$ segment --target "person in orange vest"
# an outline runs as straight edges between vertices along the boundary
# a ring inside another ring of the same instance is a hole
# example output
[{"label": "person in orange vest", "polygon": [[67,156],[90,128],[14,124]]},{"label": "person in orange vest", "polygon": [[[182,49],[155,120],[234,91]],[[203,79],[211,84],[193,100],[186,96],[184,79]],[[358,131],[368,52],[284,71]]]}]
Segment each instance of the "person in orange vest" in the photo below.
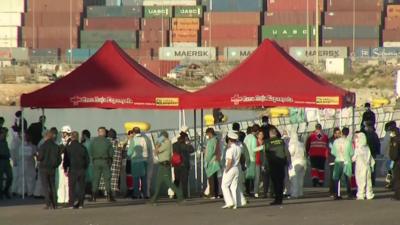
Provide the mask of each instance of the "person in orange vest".
[{"label": "person in orange vest", "polygon": [[323,133],[321,124],[317,124],[315,128],[316,130],[311,134],[307,140],[306,145],[306,150],[311,162],[311,175],[314,187],[318,186],[323,186],[325,175],[325,162],[328,156],[329,150],[329,139],[327,135]]}]

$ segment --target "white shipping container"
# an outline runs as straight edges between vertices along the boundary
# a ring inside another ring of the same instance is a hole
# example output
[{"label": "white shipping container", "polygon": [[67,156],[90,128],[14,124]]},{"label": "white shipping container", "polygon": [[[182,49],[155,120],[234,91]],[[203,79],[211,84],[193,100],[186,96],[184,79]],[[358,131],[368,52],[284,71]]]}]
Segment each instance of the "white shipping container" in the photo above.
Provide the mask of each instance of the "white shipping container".
[{"label": "white shipping container", "polygon": [[347,58],[327,58],[326,61],[326,72],[330,74],[344,75],[345,74],[350,71],[350,60]]},{"label": "white shipping container", "polygon": [[225,60],[230,61],[240,61],[245,59],[258,47],[226,47],[228,48],[224,48],[224,54]]},{"label": "white shipping container", "polygon": [[[317,52],[315,47],[308,47],[310,48],[302,47],[290,47],[289,52],[290,55],[297,60],[303,62],[307,62],[314,61],[316,56]],[[318,52],[319,60],[325,61],[328,58],[347,58],[348,56],[348,48],[346,47],[320,47],[318,48]]]},{"label": "white shipping container", "polygon": [[171,47],[198,47],[198,43],[196,42],[171,42]]},{"label": "white shipping container", "polygon": [[4,40],[13,39],[18,39],[19,35],[19,27],[1,27],[0,25],[0,39],[6,39]]},{"label": "white shipping container", "polygon": [[400,42],[383,42],[383,47],[400,47]]},{"label": "white shipping container", "polygon": [[1,13],[0,11],[0,26],[21,26],[22,24],[22,14],[20,13]]},{"label": "white shipping container", "polygon": [[14,47],[12,48],[18,47],[18,40],[16,39],[0,39],[0,47],[7,47],[9,48]]},{"label": "white shipping container", "polygon": [[143,6],[158,6],[162,5],[167,6],[195,6],[197,5],[197,1],[195,0],[144,0],[143,2]]},{"label": "white shipping container", "polygon": [[25,10],[25,0],[0,0],[0,12],[18,12],[23,13]]},{"label": "white shipping container", "polygon": [[215,61],[216,59],[216,48],[214,47],[162,47],[160,48],[159,49],[159,59],[162,60],[170,61],[185,60],[206,61]]}]

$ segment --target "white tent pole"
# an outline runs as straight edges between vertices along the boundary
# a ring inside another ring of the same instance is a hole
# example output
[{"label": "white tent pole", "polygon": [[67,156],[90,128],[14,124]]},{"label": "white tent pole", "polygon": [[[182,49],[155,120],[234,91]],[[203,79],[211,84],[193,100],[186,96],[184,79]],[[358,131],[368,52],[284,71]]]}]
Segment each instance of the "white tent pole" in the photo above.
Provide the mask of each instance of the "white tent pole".
[{"label": "white tent pole", "polygon": [[185,110],[182,110],[182,117],[183,121],[181,122],[183,122],[183,126],[186,126],[186,119]]},{"label": "white tent pole", "polygon": [[21,108],[21,144],[21,160],[22,176],[22,199],[25,199],[25,168],[24,157],[25,133],[25,128],[24,115],[24,108]]}]

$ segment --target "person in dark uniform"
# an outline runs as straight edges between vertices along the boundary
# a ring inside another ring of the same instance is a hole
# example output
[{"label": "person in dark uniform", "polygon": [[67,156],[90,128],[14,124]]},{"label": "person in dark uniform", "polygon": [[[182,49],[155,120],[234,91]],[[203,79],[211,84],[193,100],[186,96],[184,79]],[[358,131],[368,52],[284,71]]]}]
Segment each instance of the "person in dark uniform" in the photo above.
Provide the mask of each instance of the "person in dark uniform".
[{"label": "person in dark uniform", "polygon": [[400,201],[400,133],[399,128],[395,127],[391,128],[391,133],[390,148],[389,153],[390,159],[394,161],[393,172],[393,178],[392,183],[393,185],[394,195],[393,199],[396,200]]},{"label": "person in dark uniform", "polygon": [[287,164],[287,156],[285,148],[285,144],[284,140],[278,137],[278,132],[276,128],[269,128],[269,135],[270,139],[266,144],[266,160],[267,160],[273,187],[274,187],[275,196],[275,200],[270,205],[281,205],[283,200],[284,183],[285,175],[285,168]]},{"label": "person in dark uniform", "polygon": [[3,128],[5,121],[4,117],[0,117],[0,128]]},{"label": "person in dark uniform", "polygon": [[[373,126],[373,122],[371,121],[366,121],[365,124],[364,133],[366,137],[368,146],[371,152],[371,154],[374,160],[376,160],[377,155],[380,155],[381,143],[380,139]],[[376,172],[376,163],[373,170],[373,171],[371,175],[372,182],[372,186],[375,186],[376,175],[375,170]]]},{"label": "person in dark uniform", "polygon": [[[10,193],[10,189],[12,182],[13,179],[12,170],[10,163],[10,150],[7,141],[7,137],[8,129],[1,126],[0,131],[0,201],[4,196],[9,199],[11,198]],[[5,176],[5,186],[3,190],[4,178]]]},{"label": "person in dark uniform", "polygon": [[375,113],[371,110],[371,106],[370,103],[365,103],[365,105],[364,105],[366,110],[363,114],[361,124],[361,131],[364,131],[366,125],[365,122],[369,121],[374,129],[375,129],[376,118]]},{"label": "person in dark uniform", "polygon": [[42,183],[44,191],[45,201],[46,206],[45,209],[56,209],[57,199],[57,192],[55,184],[55,177],[57,169],[61,163],[61,156],[58,145],[55,143],[55,139],[56,135],[53,131],[47,131],[45,138],[45,142],[40,146],[38,154],[37,159],[40,163],[39,171],[41,174]]},{"label": "person in dark uniform", "polygon": [[183,160],[181,166],[177,167],[174,168],[174,173],[175,177],[174,182],[175,185],[182,190],[184,198],[188,198],[188,179],[190,168],[190,154],[194,153],[194,147],[190,144],[189,139],[187,134],[183,132],[181,132],[177,142],[173,144],[173,153],[178,154],[180,154]]},{"label": "person in dark uniform", "polygon": [[96,194],[98,190],[100,182],[101,175],[103,175],[105,186],[107,193],[110,193],[107,197],[109,202],[114,202],[115,200],[111,193],[111,163],[112,163],[113,151],[112,143],[106,138],[106,128],[101,126],[98,130],[98,137],[92,138],[90,145],[90,154],[93,161],[93,171],[92,194],[92,201],[96,201]]},{"label": "person in dark uniform", "polygon": [[46,117],[43,115],[39,117],[39,122],[35,123],[32,123],[29,127],[27,131],[29,136],[31,137],[32,143],[32,145],[33,143],[36,147],[42,139],[43,137],[43,132],[46,128],[45,127]]},{"label": "person in dark uniform", "polygon": [[280,138],[282,137],[281,133],[279,131],[274,125],[270,124],[269,123],[269,117],[267,116],[262,116],[262,124],[261,129],[263,130],[264,134],[264,140],[266,141],[270,139],[269,132],[270,129],[275,129],[277,133],[277,137]]},{"label": "person in dark uniform", "polygon": [[86,185],[85,180],[86,171],[88,167],[89,163],[89,157],[88,153],[86,149],[79,141],[79,133],[75,131],[71,133],[71,142],[66,148],[66,152],[67,160],[64,160],[64,170],[68,171],[69,193],[69,202],[70,206],[76,209],[82,207],[84,203],[85,185]]}]

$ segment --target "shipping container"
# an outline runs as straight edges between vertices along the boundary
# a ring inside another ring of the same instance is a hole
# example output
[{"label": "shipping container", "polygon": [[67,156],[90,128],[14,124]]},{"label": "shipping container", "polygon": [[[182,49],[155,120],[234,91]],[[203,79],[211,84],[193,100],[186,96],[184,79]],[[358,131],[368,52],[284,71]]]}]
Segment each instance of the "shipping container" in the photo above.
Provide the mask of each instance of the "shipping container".
[{"label": "shipping container", "polygon": [[109,6],[121,6],[122,4],[121,0],[106,0],[106,4],[104,5]]},{"label": "shipping container", "polygon": [[153,56],[159,55],[158,54],[158,50],[160,47],[164,47],[168,46],[168,42],[154,41],[152,42],[140,41],[138,44],[139,47],[137,48],[142,49],[152,49],[153,51]]},{"label": "shipping container", "polygon": [[169,31],[153,30],[142,30],[140,31],[139,32],[139,40],[142,42],[160,42],[164,41],[165,44],[169,43],[168,42]]},{"label": "shipping container", "polygon": [[22,39],[67,39],[71,38],[73,40],[77,40],[78,38],[78,27],[71,27],[67,26],[57,27],[43,27],[38,26],[34,27],[23,27],[22,30]]},{"label": "shipping container", "polygon": [[200,28],[200,19],[198,18],[172,18],[172,29],[175,30],[199,30]]},{"label": "shipping container", "polygon": [[[323,39],[322,41],[322,45],[326,47],[339,46],[345,46],[349,47],[349,51],[350,53],[354,52],[353,47],[353,40],[351,39],[346,39],[348,40],[342,39]],[[379,47],[380,45],[380,41],[377,39],[354,39],[354,44],[355,48],[364,47]]]},{"label": "shipping container", "polygon": [[104,44],[106,40],[113,40],[122,48],[137,48],[137,44],[136,41],[123,41],[115,39],[110,39],[112,38],[101,41],[91,41],[93,42],[85,41],[81,40],[80,45],[81,48],[97,49],[102,47]]},{"label": "shipping container", "polygon": [[400,47],[400,41],[398,42],[383,42],[383,47]]},{"label": "shipping container", "polygon": [[207,37],[202,36],[202,39],[201,46],[206,47],[216,47],[214,46],[223,47],[232,47],[251,46],[258,46],[260,42],[259,41],[258,39],[225,39],[227,38],[219,39]]},{"label": "shipping container", "polygon": [[12,59],[11,50],[11,48],[4,48],[0,47],[0,60],[6,60],[8,61]]},{"label": "shipping container", "polygon": [[71,13],[67,12],[34,12],[36,13],[31,12],[27,12],[24,16],[24,26],[39,26],[48,27],[73,26],[81,26],[82,22],[82,13],[78,12]]},{"label": "shipping container", "polygon": [[143,0],[143,5],[146,6],[193,6],[197,5],[197,0]]},{"label": "shipping container", "polygon": [[219,25],[215,26],[203,26],[202,29],[202,36],[206,38],[210,37],[213,39],[250,39],[259,40],[259,28],[257,25],[253,26],[249,25],[229,25],[221,26],[223,25]]},{"label": "shipping container", "polygon": [[23,13],[25,10],[25,0],[1,0],[0,3],[0,12],[8,12],[17,13],[15,12]]},{"label": "shipping container", "polygon": [[29,61],[29,49],[25,48],[11,48],[11,54],[12,58],[16,60],[17,61]]},{"label": "shipping container", "polygon": [[[266,0],[267,4],[266,8],[268,12],[292,11],[299,12],[304,12],[308,10],[311,11],[315,11],[317,1],[315,0]],[[325,7],[325,0],[318,0],[318,7],[320,12],[324,11]]]},{"label": "shipping container", "polygon": [[78,12],[82,13],[84,8],[84,0],[73,0],[69,1],[63,0],[62,1],[58,0],[27,0],[27,12],[52,12],[50,13],[59,12]]},{"label": "shipping container", "polygon": [[184,47],[163,47],[159,49],[159,59],[162,60],[176,61],[177,60],[185,60],[206,61],[215,61],[216,59],[216,48],[210,47],[199,47],[195,48],[191,47],[186,48]]},{"label": "shipping container", "polygon": [[400,41],[400,30],[383,30],[382,37],[382,41],[385,42],[395,42]]},{"label": "shipping container", "polygon": [[143,1],[145,0],[122,0],[122,5],[125,6],[141,6],[143,5]]},{"label": "shipping container", "polygon": [[181,18],[202,18],[203,16],[203,7],[201,6],[175,6],[174,9],[174,17]]},{"label": "shipping container", "polygon": [[395,18],[390,17],[386,17],[385,20],[385,29],[388,30],[393,30],[400,29],[400,16],[399,18],[393,17]]},{"label": "shipping container", "polygon": [[178,43],[171,42],[170,45],[170,47],[199,47],[199,43],[197,42],[176,42]]},{"label": "shipping container", "polygon": [[96,18],[89,18],[85,19],[84,24],[84,30],[99,30],[103,29],[110,30],[130,30],[132,31],[141,29],[140,28],[140,19],[138,18],[126,18],[122,17],[114,18],[103,18],[100,17]]},{"label": "shipping container", "polygon": [[380,12],[383,10],[384,4],[383,0],[355,0],[327,0],[327,11],[350,11],[354,8],[354,6],[357,11],[376,11]]},{"label": "shipping container", "polygon": [[136,42],[137,38],[137,32],[135,31],[125,31],[105,30],[92,30],[88,31],[86,30],[82,30],[80,35],[81,41],[90,42],[103,42],[107,40],[115,40],[123,42]]},{"label": "shipping container", "polygon": [[33,49],[29,50],[29,52],[30,62],[37,63],[35,62],[39,62],[43,63],[47,62],[51,63],[56,62],[59,60],[60,53],[59,49],[53,48],[51,49]]},{"label": "shipping container", "polygon": [[144,18],[168,18],[172,17],[173,12],[171,6],[147,6],[145,7],[144,8]]},{"label": "shipping container", "polygon": [[261,30],[262,35],[262,39],[267,39],[265,38],[278,40],[287,39],[305,39],[310,38],[316,35],[316,30],[314,26],[298,25],[264,25],[266,26],[262,26],[262,32]]},{"label": "shipping container", "polygon": [[153,55],[153,49],[145,49],[139,48],[141,49],[124,49],[125,52],[132,58],[136,60],[145,59],[151,59]]},{"label": "shipping container", "polygon": [[144,18],[142,19],[141,20],[141,30],[169,30],[170,28],[170,21],[171,20],[163,18],[165,19],[159,18],[161,19],[155,18]]},{"label": "shipping container", "polygon": [[65,59],[67,59],[67,62],[70,63],[81,63],[85,61],[91,57],[90,50],[91,49],[78,48],[74,48],[76,49],[68,49],[65,54]]},{"label": "shipping container", "polygon": [[0,11],[0,26],[21,26],[22,24],[22,14],[18,12],[14,13],[1,13]]},{"label": "shipping container", "polygon": [[355,54],[356,57],[361,57],[361,58],[365,57],[370,58],[399,58],[400,56],[400,48],[398,47],[378,47],[374,48],[357,48]]},{"label": "shipping container", "polygon": [[171,36],[170,41],[173,42],[178,43],[181,42],[198,42],[199,40],[199,31],[197,30],[173,30],[169,32]]},{"label": "shipping container", "polygon": [[[300,40],[302,39],[284,39],[282,40],[275,40],[279,46],[283,48],[283,49],[289,53],[289,49],[292,47],[307,47],[307,41],[306,39]],[[315,39],[311,39],[310,41],[309,39],[309,46],[315,46]],[[318,44],[319,46],[319,43]]]},{"label": "shipping container", "polygon": [[60,49],[63,54],[67,49],[72,48],[78,48],[78,44],[79,44],[77,39],[71,40],[67,38],[63,38],[51,39],[45,38],[41,39],[35,38],[37,39],[26,39],[22,40],[21,46],[23,47],[30,48],[56,48]]},{"label": "shipping container", "polygon": [[216,25],[260,25],[261,23],[261,13],[257,12],[205,12],[204,15],[204,25],[211,25],[209,24]]},{"label": "shipping container", "polygon": [[139,62],[142,66],[149,70],[154,74],[160,77],[165,77],[168,73],[179,65],[179,61],[173,61],[167,60],[169,61],[158,60],[140,59]]},{"label": "shipping container", "polygon": [[264,7],[263,0],[202,0],[202,4],[206,7],[207,11],[226,12],[259,12],[263,11]]},{"label": "shipping container", "polygon": [[[278,11],[279,12],[265,12],[264,17],[264,24],[267,25],[282,25],[286,24],[293,25],[306,25],[307,23],[307,14],[308,16],[308,23],[311,24],[316,24],[316,19],[315,14],[316,13],[312,12],[307,13],[307,12]],[[321,13],[318,13],[319,17],[318,22],[318,24],[321,24]]]},{"label": "shipping container", "polygon": [[289,54],[298,61],[303,62],[311,62],[315,60],[318,51],[318,56],[319,60],[325,60],[328,58],[347,58],[348,56],[348,47],[319,47],[318,50],[314,47],[308,47],[310,48],[302,47],[291,47],[289,50]]},{"label": "shipping container", "polygon": [[398,5],[388,5],[387,8],[387,17],[392,18],[399,18],[400,16],[400,4],[396,4]]},{"label": "shipping container", "polygon": [[19,47],[20,44],[18,39],[1,39],[0,37],[0,47],[4,47],[11,48]]},{"label": "shipping container", "polygon": [[13,27],[0,27],[0,39],[16,39],[20,38],[20,27],[15,26]]},{"label": "shipping container", "polygon": [[379,39],[380,37],[380,27],[374,26],[357,26],[353,28],[352,26],[323,26],[322,29],[322,37],[325,39],[350,39],[354,37],[356,39]]},{"label": "shipping container", "polygon": [[[336,12],[325,12],[324,20],[325,22],[325,26],[353,26],[353,22],[357,26],[380,26],[382,23],[382,16],[381,12],[373,11],[355,11],[354,13],[351,11],[340,11]],[[353,20],[353,16],[355,20],[354,22]]]},{"label": "shipping container", "polygon": [[256,50],[256,47],[226,47],[228,48],[224,48],[224,60],[229,61],[240,61],[246,59],[252,52]]},{"label": "shipping container", "polygon": [[87,7],[87,18],[106,17],[134,17],[138,18],[142,17],[143,13],[143,7],[139,6],[90,6],[92,7]]}]

